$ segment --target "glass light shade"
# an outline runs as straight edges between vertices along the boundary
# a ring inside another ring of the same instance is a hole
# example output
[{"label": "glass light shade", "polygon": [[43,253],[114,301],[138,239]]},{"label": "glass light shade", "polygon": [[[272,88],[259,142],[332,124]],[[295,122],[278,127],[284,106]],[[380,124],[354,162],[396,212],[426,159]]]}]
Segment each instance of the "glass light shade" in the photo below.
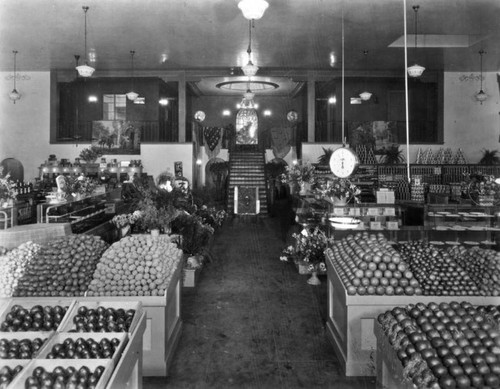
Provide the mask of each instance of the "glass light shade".
[{"label": "glass light shade", "polygon": [[361,99],[361,100],[366,101],[370,100],[370,99],[372,95],[373,94],[367,91],[365,91],[359,94],[359,95]]},{"label": "glass light shade", "polygon": [[86,64],[78,66],[77,65],[76,69],[81,77],[91,77],[95,70],[95,69],[90,66],[89,66]]},{"label": "glass light shade", "polygon": [[15,102],[19,100],[21,97],[20,93],[15,89],[14,89],[9,93],[9,97],[11,101],[15,104]]},{"label": "glass light shade", "polygon": [[408,67],[407,71],[409,76],[414,78],[419,77],[422,75],[425,70],[425,67],[423,67],[417,64],[413,64],[415,65]]},{"label": "glass light shade", "polygon": [[257,20],[261,18],[269,5],[266,0],[243,0],[238,3],[238,6],[242,12],[244,17],[249,20]]},{"label": "glass light shade", "polygon": [[250,61],[247,64],[242,67],[241,68],[245,76],[250,77],[255,76],[255,75],[259,69],[259,67],[255,65]]},{"label": "glass light shade", "polygon": [[482,89],[475,95],[476,100],[480,102],[481,103],[486,100],[487,100],[488,96]]},{"label": "glass light shade", "polygon": [[132,101],[135,101],[138,97],[139,96],[138,93],[131,91],[126,94],[127,98]]}]

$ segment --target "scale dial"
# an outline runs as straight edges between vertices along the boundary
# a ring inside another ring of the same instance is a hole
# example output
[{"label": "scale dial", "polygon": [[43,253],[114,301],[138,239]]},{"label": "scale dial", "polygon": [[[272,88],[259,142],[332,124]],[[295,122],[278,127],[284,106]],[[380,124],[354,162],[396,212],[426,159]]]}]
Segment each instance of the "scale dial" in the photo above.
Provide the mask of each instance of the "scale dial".
[{"label": "scale dial", "polygon": [[342,147],[335,150],[332,154],[330,161],[330,169],[334,175],[340,178],[347,178],[351,176],[356,170],[359,164],[359,160],[356,154],[350,149],[345,147]]}]

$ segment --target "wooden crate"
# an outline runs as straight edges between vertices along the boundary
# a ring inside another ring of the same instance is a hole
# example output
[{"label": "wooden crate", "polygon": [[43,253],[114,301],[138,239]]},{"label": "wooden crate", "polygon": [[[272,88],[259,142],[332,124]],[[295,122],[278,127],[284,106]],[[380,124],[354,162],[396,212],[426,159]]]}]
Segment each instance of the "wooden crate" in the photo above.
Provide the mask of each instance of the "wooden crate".
[{"label": "wooden crate", "polygon": [[409,304],[437,302],[467,301],[474,305],[498,305],[498,297],[468,296],[408,296],[348,295],[346,290],[340,278],[335,269],[331,258],[327,255],[326,261],[328,278],[328,307],[327,334],[344,369],[346,376],[374,376],[376,372],[376,358],[377,344],[374,332],[374,324],[378,315],[397,306],[405,306]]},{"label": "wooden crate", "polygon": [[[43,341],[42,345],[39,350],[32,355],[32,359],[36,357],[41,354],[48,343],[55,333],[55,331],[30,331],[28,332],[0,332],[0,339],[5,339],[9,340],[15,339],[19,340],[28,339],[32,340],[38,338],[42,339]],[[2,360],[8,360],[7,358]]]},{"label": "wooden crate", "polygon": [[[112,363],[113,368],[121,356],[123,350],[128,341],[128,334],[123,332],[117,333],[108,332],[104,333],[80,333],[57,332],[49,339],[39,351],[36,357],[38,359],[47,359],[47,356],[50,352],[55,344],[64,342],[64,340],[70,338],[76,341],[78,338],[89,339],[91,338],[98,342],[105,338],[110,340],[113,338],[117,338],[120,342],[113,355],[110,359]],[[61,360],[67,360],[56,358],[53,363],[57,363]]]},{"label": "wooden crate", "polygon": [[[135,314],[128,332],[132,333],[137,325],[142,312],[142,303],[139,301],[122,301],[118,302],[114,301],[91,301],[84,299],[86,300],[79,300],[74,303],[57,330],[59,332],[68,332],[76,329],[73,319],[77,314],[79,308],[83,306],[87,307],[89,309],[95,309],[98,307],[112,308],[116,309],[121,308],[125,310],[131,309],[135,309]],[[106,297],[102,298],[106,300]]]},{"label": "wooden crate", "polygon": [[376,389],[414,389],[414,386],[412,382],[405,382],[403,374],[403,367],[388,339],[379,323],[375,321],[374,326],[374,332],[376,339],[377,348],[376,359],[376,375],[377,379],[376,384]]},{"label": "wooden crate", "polygon": [[96,296],[79,298],[78,301],[99,301],[103,300],[117,302],[121,302],[140,301],[146,314],[146,327],[143,338],[143,372],[144,376],[166,376],[171,365],[174,352],[180,337],[182,327],[181,314],[182,265],[180,260],[177,268],[173,274],[168,288],[163,296],[122,296],[118,297],[102,296]]},{"label": "wooden crate", "polygon": [[121,389],[125,388],[132,389],[142,389],[142,379],[143,375],[142,371],[143,363],[143,335],[146,328],[146,312],[141,312],[137,325],[134,330],[130,335],[129,341],[123,352],[123,356],[119,361],[108,383],[107,389]]},{"label": "wooden crate", "polygon": [[26,366],[14,379],[11,384],[12,388],[25,388],[25,381],[30,376],[36,367],[40,366],[51,372],[55,366],[61,366],[65,368],[72,366],[78,370],[81,366],[86,366],[93,372],[99,366],[103,366],[105,369],[96,386],[95,389],[103,389],[107,388],[107,384],[113,372],[113,368],[111,360],[107,359],[63,359],[57,360],[57,365],[55,365],[54,360],[32,359]]},{"label": "wooden crate", "polygon": [[[1,369],[6,366],[7,366],[12,369],[19,365],[23,367],[27,366],[30,361],[30,360],[15,359],[11,359],[7,360],[5,359],[0,361],[0,369]],[[5,388],[3,389],[15,389],[12,385],[12,383]],[[22,370],[17,374],[21,374]]]}]

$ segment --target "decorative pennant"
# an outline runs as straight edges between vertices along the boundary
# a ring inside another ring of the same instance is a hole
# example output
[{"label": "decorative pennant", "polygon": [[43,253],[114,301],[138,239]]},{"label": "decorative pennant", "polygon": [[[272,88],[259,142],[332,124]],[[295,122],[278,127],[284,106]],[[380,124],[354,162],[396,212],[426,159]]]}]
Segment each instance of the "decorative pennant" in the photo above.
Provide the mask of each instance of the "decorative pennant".
[{"label": "decorative pennant", "polygon": [[275,127],[271,129],[271,145],[273,153],[276,158],[283,158],[290,152],[291,148],[292,128],[288,127]]},{"label": "decorative pennant", "polygon": [[205,143],[205,149],[207,156],[211,159],[216,157],[220,153],[222,136],[222,128],[218,127],[204,127],[203,132]]}]

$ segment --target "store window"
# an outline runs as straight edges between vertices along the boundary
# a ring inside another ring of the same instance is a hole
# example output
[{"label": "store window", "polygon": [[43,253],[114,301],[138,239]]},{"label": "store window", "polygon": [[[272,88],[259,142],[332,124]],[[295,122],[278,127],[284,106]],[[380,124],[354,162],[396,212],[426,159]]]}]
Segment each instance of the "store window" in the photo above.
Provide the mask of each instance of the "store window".
[{"label": "store window", "polygon": [[103,120],[126,120],[126,94],[103,94]]}]

